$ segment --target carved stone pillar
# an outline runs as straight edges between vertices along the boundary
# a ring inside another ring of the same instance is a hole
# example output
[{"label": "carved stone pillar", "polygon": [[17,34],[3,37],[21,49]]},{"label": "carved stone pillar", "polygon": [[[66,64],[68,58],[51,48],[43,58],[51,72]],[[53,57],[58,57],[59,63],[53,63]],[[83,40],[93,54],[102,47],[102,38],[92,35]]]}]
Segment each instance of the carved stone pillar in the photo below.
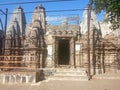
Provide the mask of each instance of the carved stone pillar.
[{"label": "carved stone pillar", "polygon": [[56,65],[56,61],[57,57],[56,53],[57,55],[56,50],[56,38],[54,36],[53,41],[53,52],[52,50],[53,54],[53,62],[54,68]]},{"label": "carved stone pillar", "polygon": [[70,41],[70,65],[73,66],[75,65],[75,41],[73,36]]},{"label": "carved stone pillar", "polygon": [[41,51],[40,53],[40,68],[44,67],[43,66],[43,55]]}]

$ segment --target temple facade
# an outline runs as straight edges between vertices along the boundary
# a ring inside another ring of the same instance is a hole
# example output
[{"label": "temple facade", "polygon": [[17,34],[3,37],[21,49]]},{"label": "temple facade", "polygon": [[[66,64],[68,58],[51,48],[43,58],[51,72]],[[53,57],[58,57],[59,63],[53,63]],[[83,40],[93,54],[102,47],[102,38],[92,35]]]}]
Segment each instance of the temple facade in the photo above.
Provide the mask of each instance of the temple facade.
[{"label": "temple facade", "polygon": [[[88,68],[90,68],[90,73],[91,77],[93,75],[105,73],[111,71],[118,71],[120,68],[120,41],[119,39],[120,35],[119,30],[113,31],[113,32],[107,27],[109,27],[109,23],[102,23],[98,22],[95,13],[93,9],[91,12],[90,23],[89,28],[90,26],[90,30],[88,33],[88,17],[87,10],[84,11],[81,23],[79,23],[79,17],[73,16],[75,17],[67,17],[61,20],[60,24],[48,24],[46,18],[45,9],[42,5],[38,5],[40,6],[35,7],[29,24],[26,24],[26,21],[25,14],[22,7],[18,7],[14,10],[12,14],[5,34],[0,30],[0,64],[0,69],[3,71],[16,70],[16,68],[19,72],[20,68],[21,68],[25,70],[30,70],[28,69],[37,70],[41,70],[42,69],[47,71],[44,72],[47,72],[46,76],[49,76],[51,71],[53,73],[55,69],[60,69],[65,70],[63,69],[74,70],[83,70],[86,74],[87,76]],[[71,21],[75,21],[75,23],[71,23]],[[49,69],[48,72],[46,69]],[[50,69],[54,69],[53,71]],[[18,13],[16,14],[13,13]],[[88,37],[89,34],[89,39]],[[5,40],[4,38],[5,35]]]}]

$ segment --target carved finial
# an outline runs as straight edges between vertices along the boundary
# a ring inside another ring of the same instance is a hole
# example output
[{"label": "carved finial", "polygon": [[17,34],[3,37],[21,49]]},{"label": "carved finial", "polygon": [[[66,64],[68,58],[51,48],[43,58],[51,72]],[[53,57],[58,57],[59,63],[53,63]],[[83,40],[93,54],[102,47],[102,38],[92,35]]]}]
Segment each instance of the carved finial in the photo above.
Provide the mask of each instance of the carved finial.
[{"label": "carved finial", "polygon": [[20,5],[16,8],[18,9],[22,9]]},{"label": "carved finial", "polygon": [[41,4],[40,4],[36,7],[34,8],[36,9],[43,9],[43,5]]},{"label": "carved finial", "polygon": [[39,7],[43,7],[43,5],[41,4],[39,4]]}]

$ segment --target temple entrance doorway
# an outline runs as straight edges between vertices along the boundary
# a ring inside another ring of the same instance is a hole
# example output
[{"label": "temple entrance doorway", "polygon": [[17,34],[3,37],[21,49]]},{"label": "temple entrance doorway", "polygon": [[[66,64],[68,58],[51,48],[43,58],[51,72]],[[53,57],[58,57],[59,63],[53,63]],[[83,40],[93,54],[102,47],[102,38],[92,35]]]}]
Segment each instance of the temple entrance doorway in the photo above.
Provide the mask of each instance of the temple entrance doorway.
[{"label": "temple entrance doorway", "polygon": [[69,45],[70,40],[68,39],[61,39],[59,40],[58,41],[58,65],[69,65],[70,61],[70,43]]},{"label": "temple entrance doorway", "polygon": [[56,37],[55,39],[54,48],[55,46],[54,50],[54,54],[55,66],[58,67],[74,67],[75,65],[75,39],[71,37]]}]

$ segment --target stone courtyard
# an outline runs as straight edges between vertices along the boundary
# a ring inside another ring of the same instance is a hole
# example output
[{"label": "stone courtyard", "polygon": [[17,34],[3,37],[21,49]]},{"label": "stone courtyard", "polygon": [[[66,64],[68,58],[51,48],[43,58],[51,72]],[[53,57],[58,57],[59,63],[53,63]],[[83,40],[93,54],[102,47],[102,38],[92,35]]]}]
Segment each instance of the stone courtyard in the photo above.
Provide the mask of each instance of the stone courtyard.
[{"label": "stone courtyard", "polygon": [[3,90],[9,90],[7,89],[12,90],[17,90],[15,89],[20,90],[119,90],[120,88],[120,84],[119,86],[120,80],[114,80],[116,79],[112,80],[108,80],[104,79],[98,80],[99,79],[95,80],[97,79],[93,79],[90,81],[76,81],[66,80],[68,81],[64,80],[60,81],[55,80],[45,81],[39,82],[35,84],[23,84],[25,85],[21,84],[14,84],[16,85],[11,84],[7,85],[9,84],[5,85],[7,84],[0,84],[0,89]]}]

